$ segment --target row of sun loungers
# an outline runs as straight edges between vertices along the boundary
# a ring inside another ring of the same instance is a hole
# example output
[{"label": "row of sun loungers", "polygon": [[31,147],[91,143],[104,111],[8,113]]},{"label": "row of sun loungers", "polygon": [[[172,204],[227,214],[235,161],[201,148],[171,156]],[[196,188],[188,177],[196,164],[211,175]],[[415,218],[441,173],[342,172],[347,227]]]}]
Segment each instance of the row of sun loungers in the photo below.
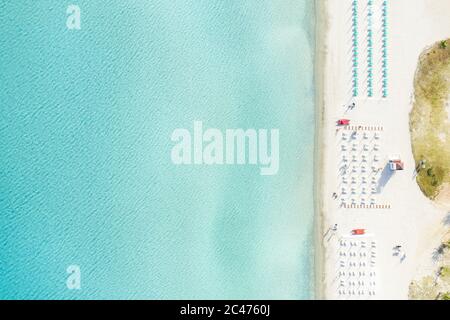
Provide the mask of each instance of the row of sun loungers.
[{"label": "row of sun loungers", "polygon": [[[349,137],[346,132],[343,132],[341,137],[343,141],[349,140],[349,139],[353,140],[356,139],[358,133],[357,130],[354,130],[354,134],[353,132]],[[363,136],[362,136],[364,140],[368,140],[368,139],[372,138],[376,140],[379,140],[380,136],[380,134],[376,132],[372,135],[367,132],[363,132]],[[368,131],[370,130],[365,130]]]},{"label": "row of sun loungers", "polygon": [[[378,151],[379,149],[379,145],[377,144],[374,145],[369,147],[369,145],[368,144],[364,144],[362,150],[360,151]],[[341,146],[341,150],[344,151],[346,151],[350,149],[347,145],[343,144]],[[353,144],[352,148],[351,146],[351,151],[358,151],[358,147],[360,147],[356,144]],[[346,161],[344,157],[343,158],[344,163]],[[377,161],[376,159],[375,161]]]},{"label": "row of sun loungers", "polygon": [[342,208],[349,209],[391,209],[391,205],[387,204],[383,205],[377,205],[373,204],[369,205],[353,204],[344,204],[343,203]]},{"label": "row of sun loungers", "polygon": [[372,131],[383,131],[384,129],[384,127],[382,126],[358,126],[351,125],[343,127],[344,130],[361,131],[361,130]]}]

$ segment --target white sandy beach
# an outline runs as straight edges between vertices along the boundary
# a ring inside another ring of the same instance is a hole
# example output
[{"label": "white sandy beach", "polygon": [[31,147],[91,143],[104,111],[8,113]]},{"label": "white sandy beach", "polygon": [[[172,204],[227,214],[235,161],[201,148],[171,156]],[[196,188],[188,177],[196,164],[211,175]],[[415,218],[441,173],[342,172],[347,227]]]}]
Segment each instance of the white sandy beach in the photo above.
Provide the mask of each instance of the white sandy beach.
[{"label": "white sandy beach", "polygon": [[[318,294],[321,299],[407,299],[409,283],[418,276],[432,272],[434,265],[432,254],[444,235],[445,227],[442,222],[447,213],[432,204],[421,192],[414,178],[415,164],[412,153],[409,129],[409,113],[412,106],[413,82],[419,56],[424,49],[436,42],[450,36],[450,24],[448,20],[450,1],[430,0],[388,0],[388,97],[383,100],[381,92],[381,14],[374,14],[373,30],[374,34],[374,97],[368,99],[367,88],[366,46],[367,0],[358,0],[359,24],[359,96],[353,99],[351,90],[352,54],[352,0],[318,0],[318,10],[325,10],[319,31],[323,40],[322,47],[318,49],[324,74],[320,84],[323,101],[319,101],[322,111],[320,140],[322,165],[319,185],[321,234],[319,240],[323,245],[323,255],[322,264],[319,268],[324,286]],[[400,155],[406,170],[393,173],[383,171],[370,175],[373,166],[383,168],[393,154]],[[349,119],[354,128],[337,130],[337,119]],[[367,166],[367,180],[364,172],[342,173],[342,165],[345,172],[351,170],[353,159],[355,167]],[[368,236],[351,236],[352,229],[365,229]],[[360,261],[358,257],[364,257],[369,265],[353,266],[351,261]],[[381,13],[382,0],[374,0],[373,10]],[[371,194],[371,176],[376,177],[376,194]],[[393,248],[396,244],[402,246],[398,256],[393,255]],[[354,102],[356,106],[352,110],[347,107]],[[362,276],[354,275],[353,271],[362,272]],[[337,224],[337,231],[328,230]],[[348,281],[349,275],[354,280]],[[336,200],[331,196],[337,194]]]}]

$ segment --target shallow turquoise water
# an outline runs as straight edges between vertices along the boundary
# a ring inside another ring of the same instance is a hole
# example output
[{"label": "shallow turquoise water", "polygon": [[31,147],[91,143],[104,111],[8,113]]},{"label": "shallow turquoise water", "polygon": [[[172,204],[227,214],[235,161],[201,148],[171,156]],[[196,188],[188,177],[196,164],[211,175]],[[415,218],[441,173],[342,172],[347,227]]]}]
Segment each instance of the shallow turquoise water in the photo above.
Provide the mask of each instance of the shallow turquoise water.
[{"label": "shallow turquoise water", "polygon": [[[48,299],[159,298],[288,299],[311,298],[313,286],[313,146],[314,138],[313,79],[313,7],[308,0],[252,1],[110,1],[76,0],[81,9],[82,29],[77,31],[66,29],[65,4],[57,4],[54,0],[24,1],[0,0],[0,151],[0,298],[37,298]],[[192,128],[194,120],[202,120],[205,126],[219,128],[280,128],[280,171],[276,176],[260,176],[256,166],[174,166],[170,160],[171,134],[175,128]],[[81,267],[81,290],[68,290],[66,286],[66,267],[74,264]]]}]

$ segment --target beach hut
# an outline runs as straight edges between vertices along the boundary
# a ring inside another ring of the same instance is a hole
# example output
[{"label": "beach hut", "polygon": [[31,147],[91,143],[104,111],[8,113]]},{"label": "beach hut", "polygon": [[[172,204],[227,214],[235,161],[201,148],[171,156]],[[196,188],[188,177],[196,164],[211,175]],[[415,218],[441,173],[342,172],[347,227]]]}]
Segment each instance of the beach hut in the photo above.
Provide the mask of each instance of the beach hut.
[{"label": "beach hut", "polygon": [[389,167],[391,171],[400,171],[404,170],[404,164],[401,160],[399,156],[391,156],[389,162]]}]

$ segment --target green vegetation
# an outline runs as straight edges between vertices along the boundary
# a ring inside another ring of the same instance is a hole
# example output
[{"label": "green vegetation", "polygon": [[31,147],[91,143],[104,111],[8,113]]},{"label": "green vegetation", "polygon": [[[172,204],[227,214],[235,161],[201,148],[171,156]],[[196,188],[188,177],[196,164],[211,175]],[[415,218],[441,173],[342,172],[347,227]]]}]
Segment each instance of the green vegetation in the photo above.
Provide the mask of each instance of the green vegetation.
[{"label": "green vegetation", "polygon": [[450,99],[450,49],[448,45],[448,40],[444,40],[427,49],[421,56],[415,79],[415,102],[410,115],[410,126],[413,151],[418,170],[417,181],[423,193],[432,200],[436,198],[444,186],[450,187],[450,121],[450,110],[447,110],[446,105]]},{"label": "green vegetation", "polygon": [[430,275],[424,276],[424,277],[411,282],[409,288],[409,298],[415,300],[449,300],[450,298],[450,231],[444,236],[444,240],[436,250],[439,251],[439,256],[437,269]]},{"label": "green vegetation", "polygon": [[446,249],[450,249],[450,240],[448,241],[443,244]]},{"label": "green vegetation", "polygon": [[448,266],[444,266],[446,267],[442,267],[440,271],[440,276],[445,279],[449,278],[450,276],[450,267]]},{"label": "green vegetation", "polygon": [[450,292],[448,292],[443,294],[442,294],[440,298],[442,299],[440,300],[450,300]]},{"label": "green vegetation", "polygon": [[[410,116],[410,126],[413,154],[416,162],[417,174],[417,183],[424,194],[429,198],[450,207],[450,46],[447,39],[436,43],[421,55],[414,83],[415,95],[415,100]],[[439,267],[434,274],[426,276],[411,282],[408,296],[412,299],[427,299],[450,300],[450,232],[443,238],[445,239],[435,252],[439,259]]]},{"label": "green vegetation", "polygon": [[431,276],[427,276],[419,280],[411,283],[409,289],[409,298],[412,300],[434,300],[438,297],[439,293],[438,288],[433,277]]}]

